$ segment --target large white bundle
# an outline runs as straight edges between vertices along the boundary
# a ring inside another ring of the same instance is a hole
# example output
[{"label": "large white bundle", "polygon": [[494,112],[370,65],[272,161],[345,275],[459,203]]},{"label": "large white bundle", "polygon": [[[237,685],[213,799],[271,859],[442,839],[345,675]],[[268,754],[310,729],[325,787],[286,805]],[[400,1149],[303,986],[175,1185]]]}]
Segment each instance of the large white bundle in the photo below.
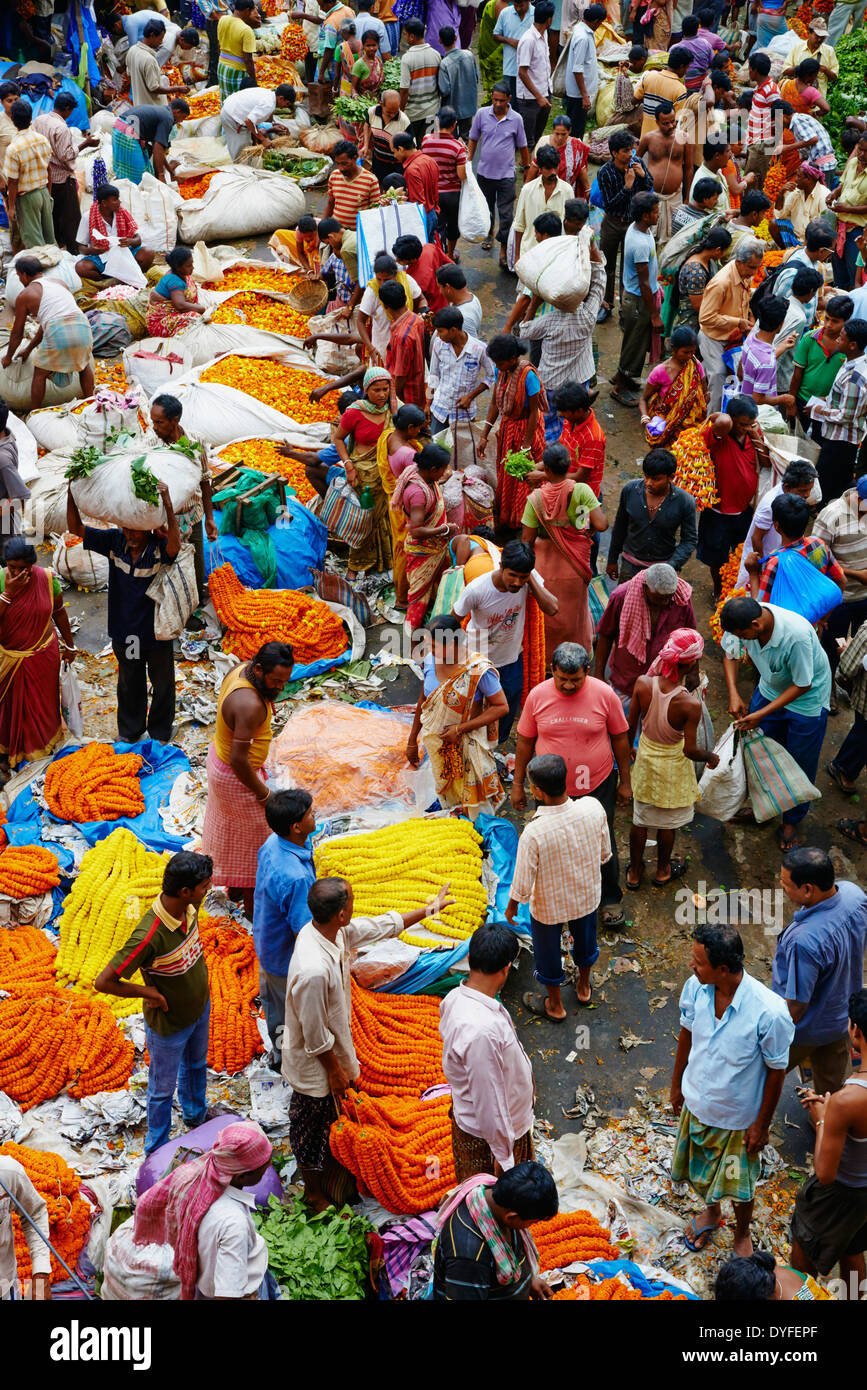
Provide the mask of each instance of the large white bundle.
[{"label": "large white bundle", "polygon": [[163,391],[172,391],[174,382],[184,376],[193,364],[181,336],[176,334],[172,339],[145,338],[125,349],[123,355],[124,370],[128,381],[135,381],[149,398]]},{"label": "large white bundle", "polygon": [[216,130],[212,133],[204,132],[186,137],[175,137],[171,142],[172,158],[178,158],[182,165],[196,165],[217,168],[232,164],[232,158],[223,140],[219,138],[220,124],[220,117],[207,117],[200,120],[197,125],[203,124],[209,121],[216,121]]},{"label": "large white bundle", "polygon": [[[56,280],[65,285],[74,294],[82,289],[82,282],[75,268],[77,257],[55,246],[50,246],[19,252],[19,255],[35,255],[44,267],[44,278]],[[22,287],[21,283],[14,269],[14,260],[6,279],[5,295],[7,304],[13,308]]]},{"label": "large white bundle", "polygon": [[150,531],[167,523],[162,501],[154,505],[137,497],[133,491],[132,466],[138,459],[160,481],[167,483],[173,507],[176,514],[189,507],[201,481],[201,466],[176,449],[140,449],[130,448],[111,453],[85,478],[78,479],[72,483],[73,496],[80,510],[99,521],[118,526]]},{"label": "large white bundle", "polygon": [[[25,362],[19,357],[15,358],[8,368],[0,367],[0,396],[13,412],[25,413],[30,409],[34,368],[34,358],[32,354]],[[44,401],[47,406],[59,405],[77,398],[80,390],[78,373],[61,375],[59,384],[55,374],[47,378]],[[0,356],[5,353],[9,337],[9,327],[0,329]]]},{"label": "large white bundle", "polygon": [[522,284],[546,301],[566,312],[574,311],[585,298],[589,290],[591,267],[589,252],[592,233],[586,225],[577,237],[566,235],[549,239],[537,244],[519,257],[515,269]]},{"label": "large white bundle", "polygon": [[28,529],[41,539],[46,536],[64,532],[66,528],[66,501],[68,484],[65,475],[70,463],[69,451],[59,451],[44,455],[39,460],[39,476],[30,486],[30,501],[26,504]]},{"label": "large white bundle", "polygon": [[27,415],[27,425],[39,447],[51,453],[56,451],[70,453],[80,444],[80,434],[76,418],[67,407],[41,408]]},{"label": "large white bundle", "polygon": [[81,542],[67,533],[58,538],[52,558],[52,568],[62,581],[70,584],[74,587],[88,591],[93,591],[107,588],[109,575],[109,560],[95,551],[86,550]]},{"label": "large white bundle", "polygon": [[106,1244],[104,1267],[104,1280],[100,1297],[106,1301],[175,1300],[180,1299],[180,1282],[173,1269],[174,1249],[169,1245],[150,1244],[141,1246],[134,1243],[134,1218],[131,1217],[114,1231]]},{"label": "large white bundle", "polygon": [[271,233],[279,227],[294,227],[305,210],[304,194],[293,181],[280,174],[253,170],[239,165],[219,173],[211,182],[203,198],[180,203],[179,220],[182,240],[188,244],[201,240],[210,241],[219,238],[237,238]]},{"label": "large white bundle", "polygon": [[138,186],[126,179],[115,179],[114,184],[119,192],[121,204],[136,221],[143,246],[165,254],[173,248],[177,242],[178,222],[178,208],[183,205],[183,200],[175,188],[162,182],[146,172]]},{"label": "large white bundle", "polygon": [[7,428],[15,439],[18,451],[18,471],[22,481],[27,484],[39,477],[38,456],[38,442],[26,424],[10,411],[7,421]]},{"label": "large white bundle", "polygon": [[172,341],[176,345],[182,344],[193,368],[226,354],[236,354],[254,356],[267,356],[277,353],[290,344],[299,341],[288,335],[272,333],[239,323],[234,325],[204,322],[200,319]]}]

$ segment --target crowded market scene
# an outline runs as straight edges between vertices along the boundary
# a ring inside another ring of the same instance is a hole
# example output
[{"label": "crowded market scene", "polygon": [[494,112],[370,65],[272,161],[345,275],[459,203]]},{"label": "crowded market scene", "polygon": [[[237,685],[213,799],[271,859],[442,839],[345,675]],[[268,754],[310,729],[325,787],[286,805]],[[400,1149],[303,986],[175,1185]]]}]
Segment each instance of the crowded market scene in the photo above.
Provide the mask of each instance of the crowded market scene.
[{"label": "crowded market scene", "polygon": [[759,1320],[754,1302],[843,1302],[867,1298],[867,1031],[864,771],[867,757],[867,11],[857,0],[221,0],[8,0],[0,30],[0,1301],[62,1301],[79,1331],[88,1301],[636,1301],[710,1305],[703,1320]]}]

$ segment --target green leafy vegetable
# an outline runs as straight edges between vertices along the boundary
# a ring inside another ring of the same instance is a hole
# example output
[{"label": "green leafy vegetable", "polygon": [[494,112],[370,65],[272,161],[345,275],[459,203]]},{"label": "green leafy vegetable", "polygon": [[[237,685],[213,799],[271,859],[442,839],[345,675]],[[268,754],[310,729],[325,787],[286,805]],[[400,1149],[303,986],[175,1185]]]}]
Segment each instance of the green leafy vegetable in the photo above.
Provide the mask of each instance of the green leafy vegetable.
[{"label": "green leafy vegetable", "polygon": [[512,451],[506,457],[503,464],[505,471],[521,481],[529,473],[535,470],[537,466],[530,451],[526,450]]},{"label": "green leafy vegetable", "polygon": [[158,505],[160,501],[160,496],[156,477],[145,464],[145,456],[139,456],[131,462],[131,476],[133,493],[138,499],[153,505]]},{"label": "green leafy vegetable", "polygon": [[99,464],[103,462],[104,456],[100,449],[93,446],[83,446],[70,453],[70,464],[64,476],[71,481],[88,477]]},{"label": "green leafy vegetable", "polygon": [[361,124],[367,120],[367,113],[371,103],[370,98],[338,96],[335,101],[333,109],[335,114],[347,122]]},{"label": "green leafy vegetable", "polygon": [[[835,49],[840,71],[838,81],[829,85],[827,98],[830,108],[822,123],[830,136],[838,154],[843,155],[840,138],[847,116],[861,114],[864,104],[867,81],[867,50],[863,28],[858,28],[850,35],[838,40]],[[803,157],[808,158],[809,150]]]},{"label": "green leafy vegetable", "polygon": [[302,1199],[297,1198],[286,1208],[271,1194],[267,1214],[253,1212],[253,1222],[267,1245],[270,1269],[289,1300],[324,1301],[362,1301],[368,1288],[368,1255],[366,1237],[372,1229],[370,1223],[347,1206],[340,1211],[332,1207],[319,1214],[314,1214]]},{"label": "green leafy vegetable", "polygon": [[399,90],[400,86],[401,65],[401,61],[400,57],[392,57],[385,61],[384,66],[382,85],[380,90],[385,90],[392,89]]}]

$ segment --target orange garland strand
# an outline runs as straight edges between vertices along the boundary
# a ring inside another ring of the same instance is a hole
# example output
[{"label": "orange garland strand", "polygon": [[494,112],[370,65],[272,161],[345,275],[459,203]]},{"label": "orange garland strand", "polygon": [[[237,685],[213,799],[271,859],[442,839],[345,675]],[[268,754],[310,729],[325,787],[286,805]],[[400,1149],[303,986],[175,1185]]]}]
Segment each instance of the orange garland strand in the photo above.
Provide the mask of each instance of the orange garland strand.
[{"label": "orange garland strand", "polygon": [[209,593],[220,621],[228,629],[223,639],[223,648],[245,660],[252,658],[265,642],[273,640],[291,643],[296,664],[308,664],[319,659],[336,657],[347,649],[348,639],[340,619],[322,601],[292,590],[249,590],[244,587],[230,564],[226,563],[213,571],[209,579]]},{"label": "orange garland strand", "polygon": [[[0,1145],[0,1154],[16,1160],[25,1170],[31,1182],[46,1202],[51,1242],[67,1265],[74,1270],[89,1235],[92,1207],[80,1195],[81,1179],[59,1155],[49,1151],[39,1151],[10,1141]],[[19,1280],[28,1281],[32,1274],[31,1257],[19,1216],[12,1211],[14,1246]],[[51,1277],[53,1282],[61,1282],[69,1278],[61,1263],[51,1255]]]},{"label": "orange garland strand", "polygon": [[0,853],[0,892],[14,899],[20,900],[32,896],[42,895],[60,883],[59,864],[55,854],[41,846],[29,845],[25,846],[10,846]]},{"label": "orange garland strand", "polygon": [[453,1161],[449,1095],[425,1101],[393,1096],[374,1098],[350,1089],[344,1100],[344,1115],[330,1127],[330,1146],[334,1157],[360,1180],[368,1190],[386,1209],[398,1214],[417,1213],[436,1207],[457,1180]]},{"label": "orange garland strand", "polygon": [[386,994],[369,991],[352,982],[352,1034],[360,1068],[359,1089],[372,1096],[398,1096],[417,1097],[430,1087],[447,1083],[442,1068],[442,1040],[439,1031],[439,1003],[423,995]]},{"label": "orange garland strand", "polygon": [[237,927],[230,918],[217,918],[199,912],[199,932],[208,968],[211,1005],[207,1064],[214,1070],[234,1075],[243,1070],[264,1048],[257,1024],[257,1010],[253,1002],[259,993],[258,965],[252,935]]}]

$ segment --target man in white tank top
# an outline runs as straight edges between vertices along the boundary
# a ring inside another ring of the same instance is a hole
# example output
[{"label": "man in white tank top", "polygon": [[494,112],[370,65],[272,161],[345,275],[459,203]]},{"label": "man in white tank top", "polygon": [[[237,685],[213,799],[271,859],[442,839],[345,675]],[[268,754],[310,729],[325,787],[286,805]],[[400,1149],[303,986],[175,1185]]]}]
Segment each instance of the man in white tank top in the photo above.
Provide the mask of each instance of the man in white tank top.
[{"label": "man in white tank top", "polygon": [[23,363],[35,352],[30,405],[31,410],[39,409],[43,403],[48,377],[57,372],[78,374],[82,399],[94,394],[93,345],[90,325],[66,286],[46,276],[39,261],[25,254],[17,257],[13,264],[23,288],[15,301],[15,316],[6,351],[0,363],[4,369],[8,369],[21,346],[28,317],[37,320],[38,328],[18,357]]}]

